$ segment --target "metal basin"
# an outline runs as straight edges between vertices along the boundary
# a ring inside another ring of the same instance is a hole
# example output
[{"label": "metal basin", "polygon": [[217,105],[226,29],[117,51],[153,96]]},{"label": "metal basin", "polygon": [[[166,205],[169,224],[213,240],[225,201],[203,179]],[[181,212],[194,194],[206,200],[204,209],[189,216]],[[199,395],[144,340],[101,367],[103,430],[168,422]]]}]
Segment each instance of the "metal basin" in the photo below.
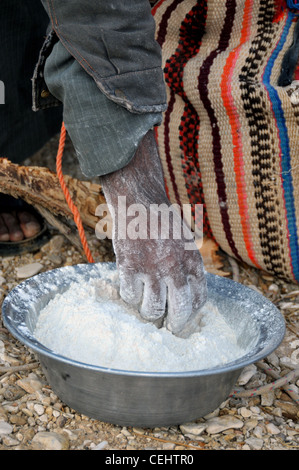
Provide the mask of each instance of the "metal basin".
[{"label": "metal basin", "polygon": [[[3,322],[12,335],[35,352],[51,387],[61,400],[75,410],[89,417],[114,424],[125,426],[154,427],[180,424],[195,420],[215,410],[230,394],[243,368],[265,357],[275,350],[281,342],[285,333],[285,323],[279,310],[267,299],[255,291],[229,279],[207,273],[208,293],[210,300],[216,304],[228,323],[235,329],[239,344],[249,348],[249,353],[238,359],[223,366],[210,369],[185,372],[146,372],[119,370],[95,366],[71,360],[53,352],[41,344],[34,338],[33,334],[40,311],[58,293],[64,292],[73,281],[84,280],[100,276],[99,264],[83,264],[75,266],[60,268],[40,274],[23,282],[11,291],[4,301],[2,308]],[[115,263],[105,263],[109,269],[116,269]]]}]

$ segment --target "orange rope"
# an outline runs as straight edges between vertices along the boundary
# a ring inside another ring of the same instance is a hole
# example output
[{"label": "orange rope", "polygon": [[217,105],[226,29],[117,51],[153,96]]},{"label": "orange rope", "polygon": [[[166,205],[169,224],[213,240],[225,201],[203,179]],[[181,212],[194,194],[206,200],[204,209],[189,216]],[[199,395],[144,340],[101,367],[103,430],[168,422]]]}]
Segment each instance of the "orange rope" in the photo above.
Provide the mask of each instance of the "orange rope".
[{"label": "orange rope", "polygon": [[58,150],[56,160],[56,169],[58,178],[65,197],[68,205],[73,215],[75,222],[77,226],[81,242],[87,259],[91,263],[95,263],[93,258],[90,250],[88,244],[83,226],[79,211],[73,202],[63,177],[62,168],[62,158],[64,150],[65,144],[66,135],[66,131],[64,123],[62,123]]}]

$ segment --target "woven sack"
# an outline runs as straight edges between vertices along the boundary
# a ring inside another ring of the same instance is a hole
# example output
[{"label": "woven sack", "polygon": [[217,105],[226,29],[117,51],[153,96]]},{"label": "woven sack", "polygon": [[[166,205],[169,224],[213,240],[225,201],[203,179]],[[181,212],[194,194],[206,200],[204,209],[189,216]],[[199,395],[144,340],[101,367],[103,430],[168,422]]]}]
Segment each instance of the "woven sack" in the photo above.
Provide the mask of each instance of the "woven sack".
[{"label": "woven sack", "polygon": [[294,282],[299,282],[299,177],[299,83],[296,79],[296,68],[299,51],[296,1],[292,8],[283,1],[265,0],[160,0],[152,9],[156,24],[156,38],[162,48],[168,99],[168,108],[164,115],[162,125],[156,130],[165,176],[166,187],[171,202],[181,204],[204,204],[204,233],[215,240],[224,251],[239,260],[277,276]]}]

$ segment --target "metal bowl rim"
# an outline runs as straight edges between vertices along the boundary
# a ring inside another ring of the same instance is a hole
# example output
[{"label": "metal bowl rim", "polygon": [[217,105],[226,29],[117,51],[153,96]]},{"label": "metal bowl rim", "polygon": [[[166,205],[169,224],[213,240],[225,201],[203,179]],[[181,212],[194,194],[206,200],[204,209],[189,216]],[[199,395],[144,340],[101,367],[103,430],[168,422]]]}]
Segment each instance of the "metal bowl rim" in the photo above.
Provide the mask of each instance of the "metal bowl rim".
[{"label": "metal bowl rim", "polygon": [[[276,349],[283,339],[286,331],[286,326],[281,313],[271,301],[265,297],[263,300],[266,304],[271,305],[272,309],[276,312],[276,319],[280,324],[280,333],[277,337],[276,342],[266,349],[262,349],[259,353],[254,353],[256,347],[250,352],[236,360],[225,364],[220,367],[216,367],[208,369],[182,371],[174,372],[136,371],[103,367],[74,360],[53,352],[37,341],[33,342],[28,338],[24,337],[14,326],[6,314],[12,292],[12,290],[4,300],[2,306],[2,312],[3,324],[14,337],[39,355],[46,356],[52,360],[64,363],[74,367],[107,374],[142,377],[153,377],[160,378],[164,377],[173,378],[199,377],[227,373],[238,369],[242,369],[248,365],[256,362],[269,355]],[[16,288],[20,286],[31,282],[54,271],[63,270],[69,271],[71,268],[88,266],[86,263],[80,265],[63,267],[41,273],[23,281]],[[209,273],[205,274],[211,278],[218,278],[221,282],[237,284],[233,279],[225,278]],[[115,266],[116,263],[108,262],[107,265]],[[250,289],[241,284],[239,284],[245,289]],[[256,292],[255,295],[262,297],[262,295]]]}]

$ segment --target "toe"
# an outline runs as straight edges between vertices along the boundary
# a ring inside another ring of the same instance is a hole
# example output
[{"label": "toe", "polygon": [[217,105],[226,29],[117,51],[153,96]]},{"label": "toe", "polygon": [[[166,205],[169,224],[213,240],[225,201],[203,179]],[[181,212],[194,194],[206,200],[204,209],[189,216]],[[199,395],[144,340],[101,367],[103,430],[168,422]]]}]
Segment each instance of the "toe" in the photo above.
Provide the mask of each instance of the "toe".
[{"label": "toe", "polygon": [[0,215],[0,241],[9,241],[10,239],[8,230],[6,225],[1,214]]},{"label": "toe", "polygon": [[9,233],[9,240],[15,242],[23,240],[24,236],[24,235],[19,225],[18,221],[14,215],[9,213],[2,213],[2,216]]},{"label": "toe", "polygon": [[41,228],[39,223],[34,215],[29,212],[23,211],[18,213],[18,217],[20,225],[20,226],[25,237],[26,238],[30,238],[38,234],[39,233]]}]

